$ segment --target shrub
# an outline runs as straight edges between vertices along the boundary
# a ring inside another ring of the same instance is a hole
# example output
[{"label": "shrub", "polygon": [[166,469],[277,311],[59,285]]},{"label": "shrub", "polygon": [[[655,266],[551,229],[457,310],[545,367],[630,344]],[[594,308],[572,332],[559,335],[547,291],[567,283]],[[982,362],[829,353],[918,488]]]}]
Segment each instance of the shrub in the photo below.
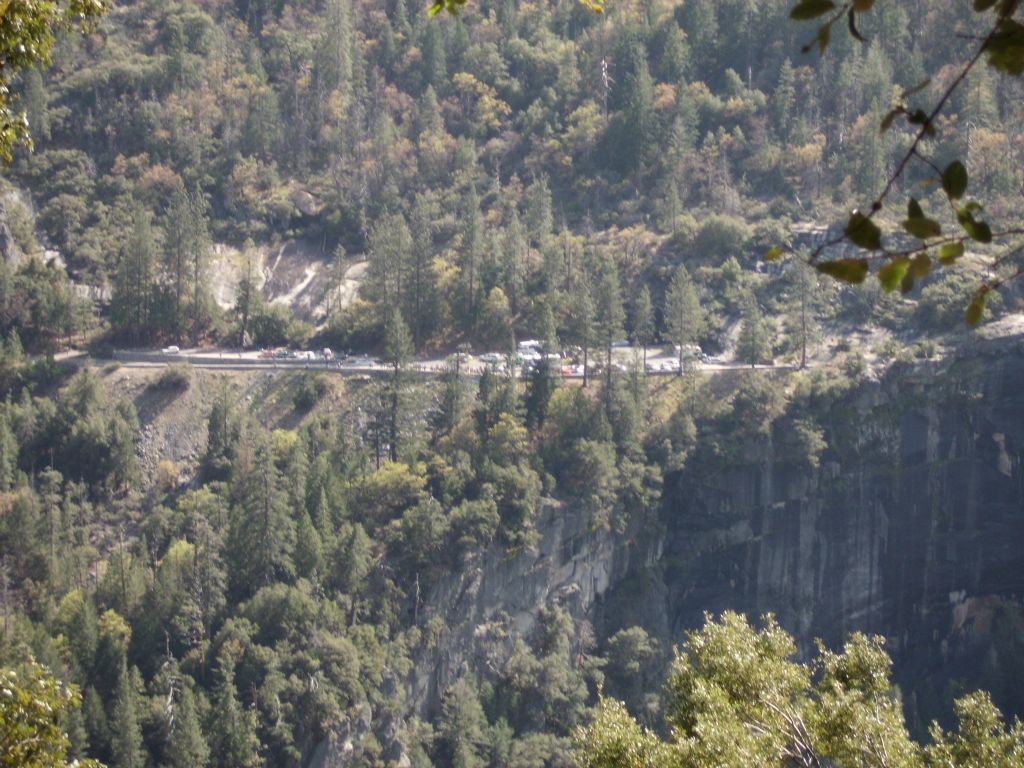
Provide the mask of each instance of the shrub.
[{"label": "shrub", "polygon": [[182,392],[188,389],[191,383],[192,369],[189,364],[173,364],[166,367],[157,380],[152,384],[152,388],[161,391],[167,391]]},{"label": "shrub", "polygon": [[177,487],[180,479],[180,471],[174,462],[165,459],[159,462],[156,469],[154,483],[158,491],[165,493],[172,491]]},{"label": "shrub", "polygon": [[293,396],[293,402],[296,410],[304,412],[310,410],[327,394],[329,387],[323,376],[316,374],[303,376],[300,381]]},{"label": "shrub", "polygon": [[[963,326],[965,313],[974,291],[980,284],[978,278],[957,270],[944,270],[938,277],[923,288],[913,318],[925,329],[932,331],[942,331],[958,329]],[[985,318],[997,317],[1002,306],[1002,295],[998,292],[990,292]]]}]

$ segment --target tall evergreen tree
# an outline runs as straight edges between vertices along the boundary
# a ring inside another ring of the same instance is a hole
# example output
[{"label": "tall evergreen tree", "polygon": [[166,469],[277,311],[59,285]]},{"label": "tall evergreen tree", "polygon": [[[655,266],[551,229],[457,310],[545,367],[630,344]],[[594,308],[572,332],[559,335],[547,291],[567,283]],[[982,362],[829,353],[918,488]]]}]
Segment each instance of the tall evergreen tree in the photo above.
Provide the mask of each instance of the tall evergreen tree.
[{"label": "tall evergreen tree", "polygon": [[256,730],[257,724],[256,712],[250,708],[245,708],[239,700],[235,682],[235,663],[226,653],[218,658],[218,674],[220,679],[215,692],[210,714],[209,726],[211,753],[214,764],[220,768],[255,768],[261,764],[259,753],[260,743]]},{"label": "tall evergreen tree", "polygon": [[737,343],[736,356],[740,360],[753,366],[771,356],[771,342],[766,320],[755,299],[752,295],[746,299],[742,324]]},{"label": "tall evergreen tree", "polygon": [[155,678],[155,682],[167,690],[163,714],[164,743],[163,748],[163,761],[167,768],[204,768],[209,764],[210,751],[200,725],[191,678],[182,674],[176,660],[170,656]]},{"label": "tall evergreen tree", "polygon": [[400,311],[396,308],[392,308],[388,315],[385,328],[385,345],[384,360],[391,369],[389,380],[388,393],[389,454],[392,461],[398,461],[404,393],[406,381],[406,369],[412,357],[413,347],[409,331]]},{"label": "tall evergreen tree", "polygon": [[209,319],[209,294],[206,276],[209,245],[207,226],[207,203],[200,189],[188,192],[182,183],[173,192],[165,217],[165,245],[164,274],[170,285],[171,305],[170,329],[176,339],[180,342],[186,329],[190,329],[193,342],[197,341],[200,333]]},{"label": "tall evergreen tree", "polygon": [[262,297],[256,281],[254,245],[251,240],[246,240],[242,250],[243,268],[237,291],[234,310],[239,326],[238,345],[240,349],[244,349],[247,344],[252,319],[260,310],[262,302]]},{"label": "tall evergreen tree", "polygon": [[141,728],[138,718],[140,710],[138,692],[137,672],[133,667],[130,671],[123,656],[115,694],[113,712],[111,719],[111,751],[113,760],[112,768],[144,768],[146,764],[146,755]]},{"label": "tall evergreen tree", "polygon": [[640,289],[634,302],[632,320],[632,340],[634,344],[642,347],[644,371],[646,371],[647,352],[648,346],[654,341],[655,323],[653,306],[649,289],[645,283]]},{"label": "tall evergreen tree", "polygon": [[789,315],[787,319],[787,331],[790,338],[800,350],[800,367],[805,368],[807,364],[808,347],[814,345],[821,335],[821,328],[819,318],[823,302],[822,289],[817,270],[802,258],[795,258],[790,263],[787,278],[790,288],[790,300]]},{"label": "tall evergreen tree", "polygon": [[388,213],[383,216],[371,230],[369,242],[370,264],[370,288],[384,308],[405,306],[408,289],[407,280],[407,268],[410,254],[414,245],[408,225],[402,213]]},{"label": "tall evergreen tree", "polygon": [[432,206],[426,195],[417,194],[414,200],[410,221],[411,241],[409,272],[410,287],[408,305],[411,331],[415,350],[421,350],[424,338],[431,328],[431,322],[435,316],[433,276],[431,266],[433,246]]},{"label": "tall evergreen tree", "polygon": [[625,317],[621,296],[620,282],[617,267],[613,261],[609,261],[602,270],[595,292],[595,314],[594,318],[595,336],[600,342],[605,352],[606,385],[609,390],[612,374],[612,355],[613,343],[622,336]]},{"label": "tall evergreen tree", "polygon": [[655,136],[656,116],[654,105],[654,84],[642,46],[638,43],[630,50],[630,69],[625,78],[623,86],[623,110],[624,120],[623,141],[621,145],[623,159],[637,179],[649,154]]},{"label": "tall evergreen tree", "polygon": [[131,233],[121,252],[119,265],[114,287],[111,315],[113,325],[122,333],[126,334],[134,345],[151,336],[151,309],[152,303],[155,254],[156,248],[150,222],[150,214],[141,204],[137,204],[133,212],[133,225]]},{"label": "tall evergreen tree", "polygon": [[571,323],[568,329],[569,337],[574,344],[580,347],[583,358],[583,387],[587,386],[589,379],[589,352],[594,343],[595,335],[594,303],[589,286],[584,282],[572,296],[572,305],[569,318]]},{"label": "tall evergreen tree", "polygon": [[237,599],[245,599],[261,587],[280,581],[290,582],[294,575],[293,555],[295,540],[295,525],[289,513],[288,501],[267,435],[257,427],[250,427],[243,438],[235,464],[231,495],[235,500],[229,524],[227,547],[231,592]]},{"label": "tall evergreen tree", "polygon": [[704,325],[701,309],[697,293],[685,265],[680,264],[675,273],[666,292],[663,316],[670,339],[678,348],[679,371],[682,373],[684,361],[685,345],[694,343],[703,331]]},{"label": "tall evergreen tree", "polygon": [[526,273],[528,244],[525,229],[518,215],[517,211],[513,208],[503,241],[502,256],[502,265],[504,290],[509,300],[513,316],[518,315],[520,308],[520,303],[524,296],[524,285]]},{"label": "tall evergreen tree", "polygon": [[483,768],[486,764],[484,757],[486,718],[474,686],[463,676],[447,689],[442,700],[442,710],[439,731],[440,741],[440,757],[442,764],[458,768]]},{"label": "tall evergreen tree", "polygon": [[460,282],[462,306],[468,328],[475,328],[478,320],[482,283],[480,275],[480,267],[483,254],[484,242],[483,222],[480,212],[480,200],[474,184],[470,184],[462,200],[461,208],[462,224],[460,255]]},{"label": "tall evergreen tree", "polygon": [[0,492],[6,492],[11,490],[15,481],[19,448],[16,436],[12,430],[8,413],[9,408],[0,405]]}]

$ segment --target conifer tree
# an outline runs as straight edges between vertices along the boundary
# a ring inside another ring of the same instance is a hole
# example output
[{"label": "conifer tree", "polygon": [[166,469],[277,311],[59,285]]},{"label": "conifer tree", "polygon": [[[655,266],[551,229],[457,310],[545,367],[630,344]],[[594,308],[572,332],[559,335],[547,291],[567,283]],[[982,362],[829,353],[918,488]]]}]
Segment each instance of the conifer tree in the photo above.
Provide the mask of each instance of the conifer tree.
[{"label": "conifer tree", "polygon": [[441,763],[455,768],[483,768],[486,764],[484,757],[486,718],[474,687],[466,678],[461,677],[447,689],[442,700],[442,709],[439,733],[441,744]]},{"label": "conifer tree", "polygon": [[227,544],[231,592],[237,599],[244,599],[262,587],[280,581],[289,582],[294,575],[293,555],[295,540],[295,525],[289,514],[288,502],[267,436],[260,430],[252,428],[242,442],[236,462],[231,494],[236,501],[231,512]]},{"label": "conifer tree", "polygon": [[524,296],[524,286],[526,271],[527,247],[528,249],[526,231],[516,211],[513,207],[510,220],[504,236],[502,254],[503,283],[505,292],[508,297],[513,316],[518,315],[520,308],[520,303]]},{"label": "conifer tree", "polygon": [[412,340],[401,313],[397,308],[392,308],[388,315],[385,328],[385,345],[384,360],[391,369],[387,395],[389,404],[388,417],[388,433],[390,460],[398,461],[401,423],[407,365],[412,357],[413,349]]},{"label": "conifer tree", "polygon": [[144,768],[146,764],[146,756],[140,724],[138,718],[139,710],[137,670],[128,668],[123,656],[115,693],[114,704],[111,720],[111,738],[112,768]]},{"label": "conifer tree", "polygon": [[309,514],[304,508],[300,513],[296,532],[295,563],[297,576],[308,578],[323,572],[323,549],[320,535],[313,523]]},{"label": "conifer tree", "polygon": [[612,374],[612,344],[622,335],[625,314],[623,309],[618,271],[614,262],[609,261],[603,269],[596,287],[595,306],[595,333],[605,351],[606,385],[610,386]]},{"label": "conifer tree", "polygon": [[9,407],[0,406],[0,492],[6,492],[11,490],[14,484],[16,474],[18,454],[19,449],[17,439],[11,427],[8,413]]},{"label": "conifer tree", "polygon": [[648,287],[644,284],[638,293],[633,307],[632,328],[632,339],[633,343],[642,347],[644,371],[646,370],[647,348],[653,342],[655,329],[653,305]]},{"label": "conifer tree", "polygon": [[115,284],[111,311],[113,324],[122,332],[127,334],[134,345],[149,337],[152,331],[151,316],[155,254],[155,243],[150,223],[149,211],[137,204],[133,212],[133,225],[131,234],[122,250]]},{"label": "conifer tree", "polygon": [[582,284],[573,296],[573,303],[570,315],[570,323],[569,334],[573,343],[580,347],[583,357],[583,387],[587,386],[589,379],[589,351],[594,342],[595,337],[594,316],[594,304],[588,285]]},{"label": "conifer tree", "polygon": [[684,346],[696,341],[703,331],[704,323],[697,293],[685,265],[680,264],[675,273],[666,292],[663,316],[670,339],[678,348],[679,373],[682,374],[684,359]]},{"label": "conifer tree", "polygon": [[737,343],[736,357],[740,360],[753,366],[769,357],[771,353],[771,343],[766,320],[753,296],[749,296],[745,304],[744,314],[741,328]]},{"label": "conifer tree", "polygon": [[199,724],[194,694],[189,686],[185,685],[178,693],[173,713],[174,717],[166,749],[167,762],[170,768],[205,768],[209,763],[209,749]]},{"label": "conifer tree", "polygon": [[209,730],[212,762],[220,768],[255,768],[260,765],[260,743],[256,732],[257,718],[254,710],[243,706],[239,700],[235,682],[235,663],[226,653],[218,658],[218,672],[220,679],[215,692],[210,714]]},{"label": "conifer tree", "polygon": [[480,266],[483,254],[484,242],[483,222],[481,217],[479,197],[474,185],[470,184],[463,198],[461,208],[462,225],[460,257],[461,300],[468,327],[475,328],[477,323],[482,285],[480,277]]},{"label": "conifer tree", "polygon": [[260,310],[262,299],[259,288],[256,281],[254,245],[252,241],[247,239],[242,249],[243,259],[243,271],[238,285],[234,310],[239,324],[238,346],[240,350],[246,347],[250,331],[250,321]]},{"label": "conifer tree", "polygon": [[433,254],[433,226],[431,220],[431,203],[425,195],[417,194],[412,208],[410,225],[411,241],[409,273],[410,286],[408,303],[410,320],[409,324],[415,351],[421,350],[425,335],[429,332],[435,313],[432,299],[434,294],[434,289],[431,262]]},{"label": "conifer tree", "polygon": [[788,335],[800,350],[800,367],[805,368],[807,364],[808,347],[814,345],[822,333],[818,317],[823,303],[822,291],[818,271],[800,257],[791,262],[788,275],[788,282],[790,286],[790,309],[787,325]]}]

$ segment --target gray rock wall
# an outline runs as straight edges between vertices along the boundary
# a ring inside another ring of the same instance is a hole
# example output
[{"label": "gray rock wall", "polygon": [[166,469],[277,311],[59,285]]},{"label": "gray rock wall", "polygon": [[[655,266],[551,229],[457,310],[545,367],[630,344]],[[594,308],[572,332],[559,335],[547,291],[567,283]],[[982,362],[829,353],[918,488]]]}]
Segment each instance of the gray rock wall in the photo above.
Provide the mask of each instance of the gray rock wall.
[{"label": "gray rock wall", "polygon": [[[951,696],[979,687],[989,688],[1007,711],[1024,713],[1024,665],[1016,661],[1024,650],[1024,474],[1021,463],[1024,440],[1024,355],[1016,344],[999,343],[973,348],[958,362],[894,371],[879,384],[871,384],[831,407],[826,435],[831,445],[817,470],[776,459],[769,445],[756,460],[716,474],[684,472],[666,493],[664,557],[649,578],[649,599],[661,601],[668,619],[659,628],[668,643],[677,642],[685,630],[700,625],[704,612],[730,608],[756,615],[773,611],[806,649],[817,636],[836,646],[854,629],[885,635],[907,698],[908,714],[917,726],[945,713]],[[620,613],[604,620],[606,633],[625,623]],[[625,602],[615,589],[608,599],[614,604]]]},{"label": "gray rock wall", "polygon": [[495,546],[440,582],[424,597],[421,621],[437,616],[445,627],[437,647],[419,657],[406,683],[407,699],[421,715],[436,715],[441,693],[464,669],[499,671],[518,637],[529,637],[541,607],[557,601],[580,623],[592,623],[599,642],[625,626],[642,625],[668,649],[680,642],[686,630],[701,625],[705,611],[739,610],[752,615],[774,612],[807,651],[818,636],[835,647],[854,629],[886,636],[911,723],[919,729],[934,717],[946,717],[951,697],[979,687],[989,688],[1006,712],[1024,714],[1024,588],[1024,353],[1016,340],[972,344],[958,360],[891,371],[882,382],[867,383],[831,406],[824,420],[829,447],[817,469],[776,454],[769,442],[733,466],[689,468],[667,482],[661,519],[655,527],[618,534],[590,530],[585,516],[568,505],[547,504],[538,518],[539,545],[514,556]]}]

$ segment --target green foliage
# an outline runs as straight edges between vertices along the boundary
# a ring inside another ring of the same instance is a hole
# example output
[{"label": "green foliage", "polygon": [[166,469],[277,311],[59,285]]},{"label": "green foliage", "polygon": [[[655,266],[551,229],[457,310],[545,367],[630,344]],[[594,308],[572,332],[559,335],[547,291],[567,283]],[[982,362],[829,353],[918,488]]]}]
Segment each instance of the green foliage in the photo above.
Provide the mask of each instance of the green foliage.
[{"label": "green foliage", "polygon": [[173,364],[167,366],[156,380],[152,384],[153,389],[175,392],[182,392],[188,389],[191,383],[192,375],[192,367],[187,364]]},{"label": "green foliage", "polygon": [[769,361],[772,354],[771,331],[768,322],[757,303],[752,295],[746,302],[742,324],[737,342],[736,351],[737,359],[752,366]]},{"label": "green foliage", "polygon": [[319,374],[308,374],[302,376],[299,380],[292,398],[296,410],[306,412],[310,410],[325,397],[330,388],[324,377]]},{"label": "green foliage", "polygon": [[0,24],[0,57],[5,63],[0,81],[0,157],[7,162],[11,162],[13,149],[20,144],[31,144],[28,121],[25,112],[15,112],[9,100],[10,84],[20,71],[50,64],[53,47],[59,34],[73,31],[90,32],[107,8],[101,0],[68,0],[68,2],[15,2],[6,4]]},{"label": "green foliage", "polygon": [[961,727],[954,738],[934,724],[932,731],[933,743],[923,748],[911,738],[904,723],[901,703],[890,679],[890,661],[881,638],[853,633],[840,654],[819,646],[817,658],[809,663],[795,661],[796,647],[791,637],[768,615],[759,631],[736,613],[726,612],[717,621],[707,614],[704,627],[689,633],[683,649],[678,651],[668,685],[671,740],[664,741],[640,727],[623,706],[604,699],[592,724],[576,731],[577,757],[584,766],[777,766],[790,765],[937,766],[1012,765],[1024,752],[1024,731],[1018,723],[1006,729],[998,711],[983,692],[958,700],[957,709]]},{"label": "green foliage", "polygon": [[72,745],[64,728],[64,718],[80,706],[81,698],[76,688],[67,686],[51,675],[46,668],[31,659],[17,668],[4,667],[0,673],[0,765],[11,768],[56,768],[78,764],[84,768],[100,767],[95,760],[69,761],[68,752]]}]

